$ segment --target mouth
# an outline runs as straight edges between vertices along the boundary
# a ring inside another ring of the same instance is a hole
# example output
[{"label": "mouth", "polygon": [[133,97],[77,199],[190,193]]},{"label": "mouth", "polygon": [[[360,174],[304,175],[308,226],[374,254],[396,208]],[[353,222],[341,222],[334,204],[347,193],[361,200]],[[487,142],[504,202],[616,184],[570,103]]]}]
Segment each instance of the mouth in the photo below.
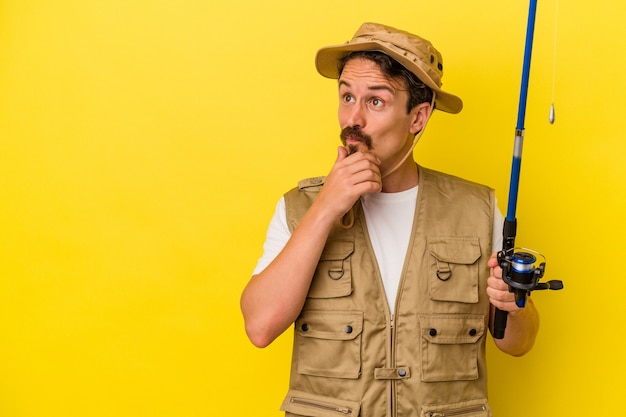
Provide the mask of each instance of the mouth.
[{"label": "mouth", "polygon": [[365,134],[357,127],[345,127],[341,132],[340,137],[344,146],[348,147],[350,153],[356,152],[359,148],[363,147],[367,150],[371,149],[371,137]]},{"label": "mouth", "polygon": [[347,145],[357,145],[364,142],[360,137],[356,137],[351,135],[344,139],[344,143]]}]

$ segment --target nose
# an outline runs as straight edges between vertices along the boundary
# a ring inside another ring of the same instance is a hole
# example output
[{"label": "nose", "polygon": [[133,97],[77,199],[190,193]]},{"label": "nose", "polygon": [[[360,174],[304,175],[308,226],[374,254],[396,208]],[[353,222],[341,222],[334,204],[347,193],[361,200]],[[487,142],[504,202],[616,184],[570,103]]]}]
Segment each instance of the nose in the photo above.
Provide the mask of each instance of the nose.
[{"label": "nose", "polygon": [[350,107],[347,113],[346,125],[348,126],[364,128],[365,127],[366,121],[365,116],[365,112],[363,108],[359,103],[355,103],[354,105]]}]

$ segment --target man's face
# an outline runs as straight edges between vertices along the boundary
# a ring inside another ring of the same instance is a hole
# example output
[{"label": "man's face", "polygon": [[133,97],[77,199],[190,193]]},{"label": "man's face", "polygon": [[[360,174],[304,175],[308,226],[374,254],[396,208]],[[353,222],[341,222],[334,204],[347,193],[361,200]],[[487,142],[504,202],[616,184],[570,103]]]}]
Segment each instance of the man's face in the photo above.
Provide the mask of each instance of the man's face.
[{"label": "man's face", "polygon": [[340,126],[342,130],[341,137],[343,143],[352,153],[358,151],[374,153],[381,161],[381,168],[393,165],[402,158],[411,147],[414,135],[422,127],[418,121],[419,105],[407,114],[407,105],[408,95],[402,79],[392,79],[383,74],[375,62],[362,58],[354,58],[347,62],[339,79],[339,107],[338,114]]}]

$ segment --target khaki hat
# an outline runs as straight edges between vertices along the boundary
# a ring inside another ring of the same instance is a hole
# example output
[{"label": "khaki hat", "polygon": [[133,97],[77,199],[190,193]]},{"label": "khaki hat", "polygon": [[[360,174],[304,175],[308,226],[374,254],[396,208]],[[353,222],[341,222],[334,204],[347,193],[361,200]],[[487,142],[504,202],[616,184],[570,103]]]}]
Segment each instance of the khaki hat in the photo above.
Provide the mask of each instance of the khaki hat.
[{"label": "khaki hat", "polygon": [[364,23],[355,34],[351,41],[344,44],[326,47],[319,50],[316,56],[316,66],[319,73],[325,77],[337,79],[339,77],[338,70],[338,60],[352,52],[370,50],[383,52],[397,61],[414,74],[435,92],[435,108],[450,113],[459,113],[464,105],[459,97],[446,92],[441,89],[443,73],[443,64],[441,55],[430,42],[420,37],[395,28],[375,23]]}]

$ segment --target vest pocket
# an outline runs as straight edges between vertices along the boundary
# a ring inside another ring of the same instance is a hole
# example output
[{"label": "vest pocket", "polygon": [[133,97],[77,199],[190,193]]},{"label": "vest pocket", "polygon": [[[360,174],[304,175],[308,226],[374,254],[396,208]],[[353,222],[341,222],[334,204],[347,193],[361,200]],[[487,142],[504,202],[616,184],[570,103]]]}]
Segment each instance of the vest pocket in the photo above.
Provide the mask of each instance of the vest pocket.
[{"label": "vest pocket", "polygon": [[485,331],[485,319],[483,315],[469,314],[437,314],[433,315],[419,315],[421,342],[421,380],[427,382],[466,380],[478,380],[478,358],[480,351],[480,341]]},{"label": "vest pocket", "polygon": [[294,358],[297,362],[297,369],[300,374],[338,378],[355,379],[360,376],[361,368],[361,338],[363,323],[363,312],[305,310],[295,322],[295,347]]},{"label": "vest pocket", "polygon": [[336,417],[340,416],[349,417],[357,417],[360,412],[360,403],[355,401],[342,400],[330,397],[322,396],[294,390],[290,390],[284,400],[280,409],[286,412],[286,417],[295,416],[330,417]]},{"label": "vest pocket", "polygon": [[430,265],[429,284],[430,296],[432,300],[471,303],[477,303],[479,299],[479,277],[478,260],[481,255],[479,237],[428,237],[428,248],[430,255]]},{"label": "vest pocket", "polygon": [[487,417],[491,417],[491,411],[486,399],[478,399],[463,402],[440,405],[426,405],[422,407],[420,417]]},{"label": "vest pocket", "polygon": [[332,298],[348,296],[352,293],[351,256],[354,251],[354,241],[329,241],[324,248],[308,293],[308,297],[313,298]]}]

